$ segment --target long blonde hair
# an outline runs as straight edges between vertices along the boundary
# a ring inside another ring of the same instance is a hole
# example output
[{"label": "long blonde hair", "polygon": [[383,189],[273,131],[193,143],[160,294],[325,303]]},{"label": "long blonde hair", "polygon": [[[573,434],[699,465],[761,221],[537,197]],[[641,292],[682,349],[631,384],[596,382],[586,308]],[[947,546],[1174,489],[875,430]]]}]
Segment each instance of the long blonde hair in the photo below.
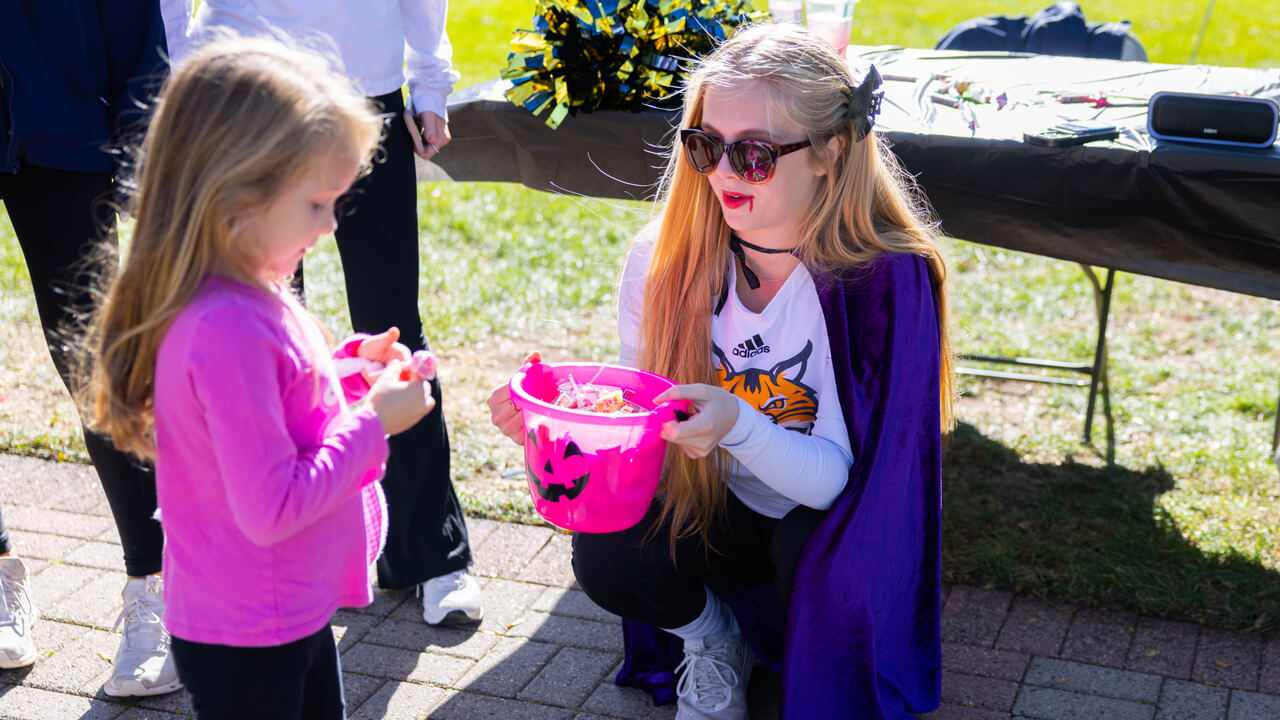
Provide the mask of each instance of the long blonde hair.
[{"label": "long blonde hair", "polygon": [[[695,67],[684,88],[682,128],[700,126],[706,89],[759,83],[767,87],[771,112],[804,129],[813,146],[805,151],[826,168],[813,204],[803,219],[797,254],[814,274],[862,266],[884,252],[917,254],[928,263],[939,326],[942,427],[952,428],[953,370],[947,330],[946,267],[934,242],[935,226],[913,183],[874,132],[858,142],[851,121],[844,115],[850,87],[859,85],[846,63],[826,41],[795,25],[760,25],[741,30]],[[659,189],[660,216],[646,287],[641,326],[640,365],[681,383],[716,383],[711,344],[712,303],[726,290],[729,229],[710,184],[684,161],[679,139],[675,137]],[[670,520],[672,547],[679,536],[698,535],[705,539],[724,500],[727,457],[722,449],[702,459],[690,459],[676,448],[668,449],[662,518]],[[833,138],[842,152],[822,152]]]},{"label": "long blonde hair", "polygon": [[103,277],[106,290],[90,321],[82,346],[79,399],[87,426],[110,437],[117,448],[145,459],[155,459],[154,388],[157,354],[162,338],[177,314],[190,302],[205,277],[216,271],[249,280],[249,247],[233,229],[233,216],[266,205],[316,160],[334,152],[351,150],[366,167],[377,145],[383,124],[365,99],[317,53],[283,46],[279,41],[227,37],[199,49],[170,76],[155,105],[147,133],[135,157],[138,186],[130,205],[136,224],[125,260],[116,277]]}]

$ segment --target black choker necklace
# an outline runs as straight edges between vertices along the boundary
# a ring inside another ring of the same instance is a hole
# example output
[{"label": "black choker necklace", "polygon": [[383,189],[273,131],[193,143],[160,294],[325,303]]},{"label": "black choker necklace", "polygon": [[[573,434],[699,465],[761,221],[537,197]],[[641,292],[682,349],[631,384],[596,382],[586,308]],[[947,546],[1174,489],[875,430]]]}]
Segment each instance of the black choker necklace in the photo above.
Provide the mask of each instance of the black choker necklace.
[{"label": "black choker necklace", "polygon": [[740,238],[735,234],[730,234],[729,247],[737,259],[750,289],[754,290],[760,288],[760,281],[757,275],[748,265],[746,261],[744,247],[764,254],[779,254],[786,253],[795,254],[795,248],[788,249],[768,248],[753,244]]},{"label": "black choker necklace", "polygon": [[[744,247],[761,253],[772,254],[789,253],[793,255],[797,255],[797,249],[779,249],[762,247],[743,240],[736,235],[731,233],[729,246],[741,267],[749,288],[753,290],[758,289],[760,285],[760,280],[753,270],[746,263]],[[727,300],[728,294],[728,282],[725,283],[713,313],[718,316]]]}]

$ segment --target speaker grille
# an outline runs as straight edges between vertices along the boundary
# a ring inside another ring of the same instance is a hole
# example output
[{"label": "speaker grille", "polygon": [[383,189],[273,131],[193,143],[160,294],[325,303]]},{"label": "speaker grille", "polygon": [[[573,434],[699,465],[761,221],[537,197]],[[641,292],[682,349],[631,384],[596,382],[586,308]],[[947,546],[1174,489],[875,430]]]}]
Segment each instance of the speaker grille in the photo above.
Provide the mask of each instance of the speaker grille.
[{"label": "speaker grille", "polygon": [[1177,93],[1157,93],[1151,100],[1149,108],[1149,129],[1156,138],[1237,144],[1266,147],[1274,141],[1277,127],[1276,104],[1264,99]]}]

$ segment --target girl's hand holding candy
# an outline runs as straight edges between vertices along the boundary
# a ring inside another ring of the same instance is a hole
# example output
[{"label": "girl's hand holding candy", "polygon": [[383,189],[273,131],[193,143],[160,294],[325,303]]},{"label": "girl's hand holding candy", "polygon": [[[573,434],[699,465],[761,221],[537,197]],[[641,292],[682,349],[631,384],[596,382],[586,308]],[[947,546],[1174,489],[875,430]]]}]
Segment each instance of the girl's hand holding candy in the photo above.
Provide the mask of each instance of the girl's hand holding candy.
[{"label": "girl's hand holding candy", "polygon": [[387,435],[395,435],[412,427],[435,408],[435,400],[426,389],[422,378],[404,379],[402,371],[409,370],[399,360],[393,359],[373,384],[367,397]]},{"label": "girl's hand holding candy", "polygon": [[393,360],[401,361],[400,379],[406,381],[417,379],[428,381],[435,380],[438,361],[430,351],[424,350],[415,351],[411,354],[406,346],[398,342],[399,330],[394,326],[382,333],[364,339],[356,349],[357,359],[364,361],[360,365],[360,372],[367,383],[372,386],[383,373],[389,363]]},{"label": "girl's hand holding candy", "polygon": [[435,378],[438,362],[430,351],[420,350],[411,354],[406,346],[398,342],[399,330],[394,326],[383,332],[364,339],[356,349],[357,358],[365,364],[360,371],[366,382],[370,384],[368,399],[388,435],[394,435],[410,428],[435,408],[435,401],[425,384]]},{"label": "girl's hand holding candy", "polygon": [[382,333],[368,337],[361,342],[356,351],[357,356],[371,361],[361,372],[366,382],[373,385],[384,368],[393,360],[398,360],[405,364],[409,364],[411,357],[408,348],[398,341],[400,333],[397,327],[392,326]]}]

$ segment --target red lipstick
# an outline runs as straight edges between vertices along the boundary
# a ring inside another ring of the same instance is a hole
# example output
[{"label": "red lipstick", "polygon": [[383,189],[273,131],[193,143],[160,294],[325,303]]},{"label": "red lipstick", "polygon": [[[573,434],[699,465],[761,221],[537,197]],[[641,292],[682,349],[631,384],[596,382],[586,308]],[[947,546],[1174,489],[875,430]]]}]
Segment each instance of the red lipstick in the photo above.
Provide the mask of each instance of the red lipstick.
[{"label": "red lipstick", "polygon": [[725,206],[730,209],[736,209],[745,204],[750,204],[753,210],[753,196],[723,191],[722,194],[722,200]]}]

